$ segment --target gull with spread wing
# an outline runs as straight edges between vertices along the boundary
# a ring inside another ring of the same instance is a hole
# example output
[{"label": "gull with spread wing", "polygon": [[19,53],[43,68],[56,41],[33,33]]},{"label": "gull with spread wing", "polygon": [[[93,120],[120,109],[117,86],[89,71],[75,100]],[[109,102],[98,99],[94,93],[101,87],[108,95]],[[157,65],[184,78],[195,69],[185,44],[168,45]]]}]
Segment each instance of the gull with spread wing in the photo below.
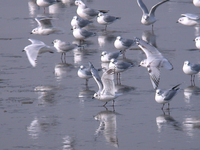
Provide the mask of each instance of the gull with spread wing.
[{"label": "gull with spread wing", "polygon": [[105,102],[104,107],[107,103],[108,102],[113,100],[113,107],[114,105],[114,99],[123,94],[121,93],[116,93],[114,80],[114,70],[112,69],[110,69],[104,72],[101,78],[100,77],[98,73],[98,70],[94,68],[94,67],[90,61],[89,64],[91,68],[91,72],[93,77],[97,84],[99,88],[98,92],[95,93],[93,97],[94,98],[95,98],[101,101]]},{"label": "gull with spread wing", "polygon": [[137,38],[135,39],[137,44],[145,54],[147,58],[141,61],[139,66],[141,66],[146,67],[149,73],[151,82],[153,86],[154,89],[158,89],[157,88],[159,84],[160,78],[160,68],[163,67],[169,70],[172,70],[173,68],[172,64],[158,51],[155,47],[149,44],[143,40],[141,39]]},{"label": "gull with spread wing", "polygon": [[155,11],[158,6],[170,0],[165,0],[158,3],[153,6],[150,10],[149,12],[146,6],[143,2],[142,0],[137,0],[138,5],[141,9],[143,13],[141,21],[142,24],[147,25],[151,25],[151,23],[153,28],[153,24],[157,21],[155,17]]},{"label": "gull with spread wing", "polygon": [[37,58],[39,53],[40,54],[47,52],[54,53],[54,48],[51,47],[47,45],[43,42],[35,39],[28,39],[32,44],[29,45],[25,47],[23,51],[25,51],[29,60],[29,61],[33,67],[35,67],[37,63]]}]

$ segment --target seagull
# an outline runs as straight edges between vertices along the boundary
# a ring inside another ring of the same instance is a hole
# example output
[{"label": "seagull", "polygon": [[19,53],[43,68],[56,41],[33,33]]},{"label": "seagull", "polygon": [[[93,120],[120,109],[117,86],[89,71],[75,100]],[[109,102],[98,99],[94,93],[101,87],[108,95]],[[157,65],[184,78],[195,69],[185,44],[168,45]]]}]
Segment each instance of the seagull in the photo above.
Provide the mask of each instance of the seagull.
[{"label": "seagull", "polygon": [[105,25],[105,31],[107,29],[107,25],[109,25],[116,21],[117,20],[122,19],[119,17],[111,16],[107,14],[105,14],[101,12],[100,11],[97,17],[97,22],[102,25]]},{"label": "seagull", "polygon": [[187,59],[185,62],[184,60],[183,71],[184,73],[188,75],[191,75],[191,82],[193,85],[195,78],[195,74],[199,73],[200,71],[200,64],[196,64],[190,63]]},{"label": "seagull", "polygon": [[147,25],[151,25],[151,23],[153,28],[153,24],[158,20],[155,18],[155,11],[158,6],[170,0],[165,0],[158,3],[153,6],[150,10],[149,12],[147,8],[145,5],[142,0],[137,0],[138,5],[141,9],[143,13],[141,21],[142,24]]},{"label": "seagull", "polygon": [[104,72],[101,78],[100,77],[97,70],[96,70],[91,62],[89,62],[89,64],[91,68],[91,72],[93,77],[97,84],[99,88],[98,92],[95,93],[93,97],[94,98],[104,102],[106,103],[102,106],[106,107],[104,106],[106,105],[108,101],[112,101],[113,99],[113,107],[114,105],[114,99],[115,99],[119,96],[123,94],[121,93],[115,93],[114,75],[114,70],[112,69],[110,69]]},{"label": "seagull", "polygon": [[78,6],[77,11],[77,13],[81,18],[86,19],[90,19],[88,20],[92,19],[97,16],[99,12],[107,13],[109,11],[107,10],[96,10],[88,7],[80,0],[76,0],[75,2],[75,6],[76,5]]},{"label": "seagull", "polygon": [[131,39],[125,39],[120,36],[117,36],[115,41],[114,44],[115,48],[119,50],[122,50],[123,51],[123,55],[125,58],[125,50],[129,48],[133,45],[135,45],[135,41]]},{"label": "seagull", "polygon": [[89,31],[88,31],[77,26],[73,26],[73,36],[78,40],[80,40],[80,42],[87,38],[91,37],[96,35],[96,33]]},{"label": "seagull", "polygon": [[123,54],[122,51],[118,52],[111,52],[103,51],[101,54],[101,61],[104,62],[111,62],[109,61],[113,58],[116,59],[121,55]]},{"label": "seagull", "polygon": [[84,67],[86,66],[81,65],[77,73],[80,78],[85,79],[86,79],[86,87],[88,84],[88,80],[93,77],[92,76],[92,75],[89,67]]},{"label": "seagull", "polygon": [[194,39],[195,43],[195,45],[199,50],[200,48],[200,36],[199,36]]},{"label": "seagull", "polygon": [[170,103],[169,105],[169,103],[172,99],[177,93],[177,92],[179,89],[178,87],[182,84],[179,84],[175,86],[170,89],[166,90],[157,89],[155,95],[155,101],[158,103],[163,104],[162,108],[161,109],[163,110],[165,103],[168,103],[168,110],[169,108]]},{"label": "seagull", "polygon": [[57,50],[57,52],[61,53],[61,60],[63,60],[62,58],[63,56],[65,61],[66,52],[68,52],[78,47],[76,44],[73,44],[67,43],[58,39],[55,39],[53,42],[54,46]]},{"label": "seagull", "polygon": [[77,16],[74,16],[72,20],[71,19],[71,24],[72,28],[74,26],[80,26],[78,27],[82,28],[89,25],[89,24],[93,23],[93,22],[87,19],[83,19]]},{"label": "seagull", "polygon": [[193,2],[194,6],[199,7],[200,7],[200,0],[193,0]]},{"label": "seagull", "polygon": [[120,62],[113,58],[110,60],[109,67],[109,69],[114,69],[114,73],[118,74],[117,75],[117,82],[119,79],[119,84],[121,84],[120,81],[120,73],[126,71],[128,69],[133,67],[134,65],[132,63],[121,61]]},{"label": "seagull", "polygon": [[166,69],[171,70],[173,69],[173,67],[172,65],[155,47],[149,44],[143,40],[138,38],[136,38],[136,43],[141,49],[145,54],[147,58],[141,61],[139,66],[141,66],[146,67],[149,73],[151,82],[153,86],[154,89],[158,89],[157,88],[159,84],[160,78],[160,68],[163,67]]},{"label": "seagull", "polygon": [[53,4],[60,2],[59,0],[36,0],[36,4],[39,6],[44,8],[44,14],[45,12],[45,7],[48,7]]},{"label": "seagull", "polygon": [[177,23],[178,23],[188,26],[199,26],[200,22],[200,17],[195,14],[187,13],[185,14],[181,14],[182,17],[178,19]]},{"label": "seagull", "polygon": [[34,39],[28,39],[32,44],[29,45],[25,47],[23,51],[25,51],[29,60],[29,61],[33,67],[36,67],[38,54],[41,54],[47,52],[54,53],[54,52],[53,48],[47,45],[41,41]]},{"label": "seagull", "polygon": [[38,17],[34,19],[37,21],[38,25],[38,27],[34,28],[31,33],[32,34],[47,35],[58,32],[62,31],[61,30],[61,29],[54,27],[51,22],[52,18],[44,17]]}]

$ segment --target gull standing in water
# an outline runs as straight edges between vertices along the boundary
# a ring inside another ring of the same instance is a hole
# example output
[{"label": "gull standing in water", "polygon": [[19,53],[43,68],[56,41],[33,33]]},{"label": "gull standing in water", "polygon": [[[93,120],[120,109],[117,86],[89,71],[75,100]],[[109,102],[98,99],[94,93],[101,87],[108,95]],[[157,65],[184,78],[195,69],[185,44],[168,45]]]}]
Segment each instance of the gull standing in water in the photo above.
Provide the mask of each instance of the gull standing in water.
[{"label": "gull standing in water", "polygon": [[149,44],[143,40],[136,38],[136,42],[137,44],[145,54],[147,58],[141,61],[139,66],[141,66],[146,67],[149,73],[151,82],[153,86],[154,89],[158,89],[157,88],[159,84],[160,78],[160,68],[163,67],[166,69],[171,70],[173,69],[173,67],[171,63],[153,46]]},{"label": "gull standing in water", "polygon": [[91,72],[93,77],[97,84],[99,88],[98,92],[95,93],[93,97],[94,98],[98,99],[99,100],[105,102],[104,107],[107,103],[108,102],[113,100],[113,108],[114,106],[114,99],[123,94],[121,93],[115,93],[114,75],[114,70],[112,69],[110,69],[104,72],[101,78],[100,77],[97,70],[94,67],[90,61],[89,64],[91,68]]},{"label": "gull standing in water", "polygon": [[107,13],[109,11],[107,10],[96,10],[88,7],[80,0],[76,0],[75,2],[75,6],[76,5],[78,6],[77,11],[77,13],[81,18],[86,19],[90,19],[88,20],[92,19],[97,16],[99,12]]},{"label": "gull standing in water", "polygon": [[180,84],[179,84],[175,86],[170,89],[166,90],[157,89],[156,92],[155,97],[155,101],[158,103],[163,104],[162,108],[161,109],[163,110],[165,104],[168,103],[168,110],[169,108],[170,103],[169,105],[169,103],[172,99],[177,93],[178,89],[179,90],[178,86],[182,85]]},{"label": "gull standing in water", "polygon": [[37,21],[38,25],[38,27],[34,28],[31,33],[32,34],[47,35],[54,33],[60,33],[58,32],[62,33],[61,30],[61,29],[54,27],[51,22],[52,18],[44,17],[38,17],[34,19]]},{"label": "gull standing in water", "polygon": [[53,4],[60,2],[60,0],[36,0],[36,4],[39,6],[44,8],[44,14],[45,12],[45,7],[48,7]]},{"label": "gull standing in water", "polygon": [[66,61],[66,52],[68,52],[78,47],[76,44],[73,44],[67,43],[58,39],[55,39],[53,42],[54,46],[57,50],[57,52],[61,53],[61,60],[63,60],[62,57],[64,57],[64,61]]},{"label": "gull standing in water", "polygon": [[125,57],[125,53],[126,49],[130,48],[132,45],[135,45],[135,41],[131,39],[125,39],[120,36],[117,36],[115,41],[114,44],[115,48],[119,50],[122,50],[123,52],[123,57]]},{"label": "gull standing in water", "polygon": [[37,58],[39,53],[40,54],[47,52],[54,53],[54,49],[51,47],[47,45],[43,42],[35,39],[28,39],[32,44],[29,45],[25,47],[23,51],[25,51],[29,60],[29,61],[33,67],[35,67],[37,63]]},{"label": "gull standing in water", "polygon": [[195,85],[195,81],[194,83],[195,78],[195,74],[196,74],[200,72],[200,64],[195,64],[188,62],[190,61],[185,61],[183,67],[183,72],[188,75],[191,75],[191,84],[194,85]]},{"label": "gull standing in water", "polygon": [[151,25],[152,23],[152,28],[153,30],[153,25],[157,20],[155,17],[155,11],[158,6],[170,0],[165,0],[158,3],[153,6],[150,10],[149,12],[146,6],[143,2],[142,0],[137,0],[138,5],[141,9],[143,13],[141,21],[142,24],[147,25]]},{"label": "gull standing in water", "polygon": [[110,60],[114,58],[114,59],[118,59],[119,56],[122,55],[122,51],[118,52],[111,52],[103,51],[101,54],[101,61],[104,62],[110,62]]},{"label": "gull standing in water", "polygon": [[200,17],[195,14],[187,13],[185,14],[181,14],[182,17],[178,19],[177,23],[178,23],[188,26],[199,26],[200,22]]},{"label": "gull standing in water", "polygon": [[97,17],[97,22],[102,25],[105,25],[105,32],[107,28],[107,25],[109,25],[116,21],[117,20],[121,19],[120,18],[120,17],[111,16],[103,13],[101,12],[100,12]]},{"label": "gull standing in water", "polygon": [[73,26],[73,36],[78,40],[80,40],[80,45],[81,43],[81,41],[85,40],[85,39],[96,35],[96,33],[89,31],[88,31],[77,26]]},{"label": "gull standing in water", "polygon": [[89,24],[93,23],[93,22],[87,19],[83,19],[77,16],[74,16],[72,20],[71,19],[71,24],[72,28],[74,26],[80,26],[78,27],[82,28],[89,25]]},{"label": "gull standing in water", "polygon": [[88,81],[91,77],[92,79],[92,73],[91,75],[90,67],[86,67],[82,65],[81,65],[77,73],[80,78],[85,79],[86,79],[86,86],[88,85]]}]

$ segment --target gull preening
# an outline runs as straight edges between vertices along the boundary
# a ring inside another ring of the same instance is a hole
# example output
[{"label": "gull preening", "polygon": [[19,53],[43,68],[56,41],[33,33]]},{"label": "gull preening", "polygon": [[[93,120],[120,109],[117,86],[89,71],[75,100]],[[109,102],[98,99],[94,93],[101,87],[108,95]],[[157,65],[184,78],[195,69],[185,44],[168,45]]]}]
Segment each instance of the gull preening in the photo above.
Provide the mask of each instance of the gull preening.
[{"label": "gull preening", "polygon": [[88,85],[88,81],[91,77],[92,79],[92,73],[91,75],[90,67],[86,67],[82,65],[81,65],[77,73],[80,78],[85,79],[86,79],[86,86]]},{"label": "gull preening", "polygon": [[86,19],[90,19],[88,20],[92,19],[97,16],[99,12],[103,12],[104,13],[108,12],[108,10],[97,10],[87,7],[86,4],[85,4],[80,0],[76,0],[75,2],[76,3],[74,4],[78,6],[77,11],[77,13],[81,18]]},{"label": "gull preening", "polygon": [[71,24],[72,28],[74,26],[80,26],[78,27],[82,28],[91,24],[92,22],[93,24],[93,22],[87,19],[83,19],[77,16],[74,16],[72,20],[71,19]]},{"label": "gull preening", "polygon": [[149,12],[146,6],[143,2],[142,0],[137,0],[138,5],[141,9],[143,13],[141,20],[141,23],[145,25],[151,25],[151,23],[153,28],[153,24],[158,20],[155,18],[155,11],[158,6],[170,0],[165,0],[158,3],[153,6],[150,10]]},{"label": "gull preening", "polygon": [[188,75],[191,75],[191,84],[194,85],[195,85],[194,79],[195,81],[195,75],[200,72],[200,64],[197,64],[191,63],[188,61],[184,61],[183,70],[184,73]]},{"label": "gull preening", "polygon": [[122,19],[119,17],[111,16],[107,14],[105,14],[101,12],[100,11],[97,17],[97,22],[102,25],[105,25],[105,31],[107,29],[107,25],[109,25],[116,21],[117,20]]},{"label": "gull preening", "polygon": [[62,61],[64,56],[64,62],[66,58],[66,52],[68,52],[78,47],[76,44],[73,44],[62,41],[58,39],[55,39],[53,42],[54,46],[59,54],[60,52],[61,54],[61,59]]},{"label": "gull preening", "polygon": [[54,49],[51,47],[47,45],[43,42],[35,39],[28,39],[31,43],[31,44],[25,47],[23,51],[25,51],[29,60],[29,61],[33,67],[36,67],[37,63],[37,60],[38,54],[46,53],[44,52],[54,53]]},{"label": "gull preening", "polygon": [[54,33],[62,33],[61,29],[54,27],[51,22],[52,18],[44,17],[38,17],[34,19],[37,21],[38,25],[38,27],[34,28],[31,33],[32,34],[47,35]]},{"label": "gull preening", "polygon": [[155,97],[155,101],[160,104],[164,104],[163,105],[161,109],[163,110],[165,104],[168,103],[168,108],[169,110],[169,105],[171,104],[169,104],[172,99],[177,93],[178,89],[179,91],[179,86],[182,84],[179,84],[175,86],[170,89],[166,90],[157,89],[156,92]]},{"label": "gull preening", "polygon": [[103,51],[101,54],[101,61],[104,62],[110,62],[110,60],[114,58],[114,59],[118,59],[119,56],[123,54],[122,51],[118,52],[111,52]]},{"label": "gull preening", "polygon": [[110,69],[104,72],[101,78],[100,77],[98,73],[98,70],[94,68],[94,67],[90,61],[89,64],[91,68],[91,72],[93,77],[97,84],[99,88],[98,92],[95,93],[93,97],[94,98],[104,102],[106,103],[102,106],[105,106],[107,103],[108,102],[113,100],[113,107],[114,105],[114,99],[115,99],[119,96],[123,94],[119,93],[116,93],[114,80],[114,70],[112,69]]},{"label": "gull preening", "polygon": [[147,58],[141,61],[139,66],[141,66],[146,67],[149,73],[151,82],[152,84],[154,89],[158,89],[157,88],[159,84],[160,78],[160,68],[163,67],[166,69],[171,70],[173,69],[173,67],[172,65],[155,47],[149,44],[143,40],[142,39],[136,38],[136,42],[137,44],[145,54]]}]

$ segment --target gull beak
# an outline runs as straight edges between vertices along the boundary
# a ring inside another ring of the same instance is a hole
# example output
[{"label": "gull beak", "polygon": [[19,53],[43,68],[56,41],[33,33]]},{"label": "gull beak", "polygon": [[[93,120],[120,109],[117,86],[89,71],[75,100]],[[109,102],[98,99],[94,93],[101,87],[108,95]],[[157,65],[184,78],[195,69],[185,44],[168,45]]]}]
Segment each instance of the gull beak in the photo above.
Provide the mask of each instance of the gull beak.
[{"label": "gull beak", "polygon": [[177,20],[176,23],[179,23]]},{"label": "gull beak", "polygon": [[94,99],[94,97],[91,98]]},{"label": "gull beak", "polygon": [[138,67],[142,66],[140,65],[139,63]]},{"label": "gull beak", "polygon": [[25,50],[22,50],[23,53]]},{"label": "gull beak", "polygon": [[31,31],[30,34],[33,34]]}]

